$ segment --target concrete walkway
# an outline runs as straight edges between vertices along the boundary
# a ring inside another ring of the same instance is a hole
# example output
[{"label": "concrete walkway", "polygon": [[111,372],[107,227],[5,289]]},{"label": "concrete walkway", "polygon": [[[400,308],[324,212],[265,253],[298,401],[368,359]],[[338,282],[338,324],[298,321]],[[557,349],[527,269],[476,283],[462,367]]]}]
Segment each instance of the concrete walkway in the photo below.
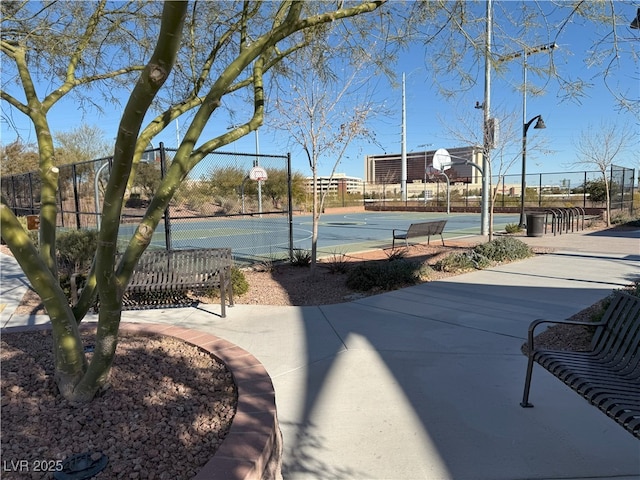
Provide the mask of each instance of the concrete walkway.
[{"label": "concrete walkway", "polygon": [[[590,305],[640,276],[640,230],[620,232],[577,233],[524,239],[528,244],[559,247],[555,253],[342,304],[315,307],[235,306],[224,319],[219,317],[219,306],[207,306],[211,311],[188,309],[124,312],[125,321],[167,322],[205,331],[229,340],[254,354],[265,366],[274,381],[285,448],[283,472],[285,479],[506,479],[640,479],[640,442],[541,368],[534,370],[531,399],[535,409],[520,408],[526,361],[520,350],[530,322],[536,318],[563,319]],[[10,269],[12,259],[2,256],[2,326],[47,322],[45,317],[12,316],[10,294],[25,285]]]}]

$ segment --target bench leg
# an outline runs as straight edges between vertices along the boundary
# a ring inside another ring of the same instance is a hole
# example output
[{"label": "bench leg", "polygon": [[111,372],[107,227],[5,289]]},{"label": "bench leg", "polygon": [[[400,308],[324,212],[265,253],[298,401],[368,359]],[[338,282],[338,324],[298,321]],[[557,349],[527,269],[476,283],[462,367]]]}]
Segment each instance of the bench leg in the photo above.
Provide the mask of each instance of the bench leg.
[{"label": "bench leg", "polygon": [[221,309],[221,317],[224,318],[226,317],[226,278],[223,272],[220,272],[220,287]]},{"label": "bench leg", "polygon": [[529,397],[531,380],[532,376],[533,366],[534,361],[533,360],[533,356],[529,355],[528,360],[526,376],[524,389],[522,402],[520,403],[521,407],[526,408],[532,408],[533,404],[529,403]]},{"label": "bench leg", "polygon": [[444,239],[442,234],[440,234],[443,247],[444,245],[445,247],[445,244]]}]

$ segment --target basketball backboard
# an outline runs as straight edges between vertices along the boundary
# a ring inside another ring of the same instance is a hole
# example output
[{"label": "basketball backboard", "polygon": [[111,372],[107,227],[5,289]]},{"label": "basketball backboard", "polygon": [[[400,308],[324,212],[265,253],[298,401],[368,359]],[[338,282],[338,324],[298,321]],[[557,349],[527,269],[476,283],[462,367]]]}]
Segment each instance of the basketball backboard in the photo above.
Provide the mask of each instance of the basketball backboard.
[{"label": "basketball backboard", "polygon": [[451,168],[451,164],[452,162],[451,157],[448,151],[443,148],[439,148],[434,154],[432,162],[432,167],[440,171],[443,171]]}]

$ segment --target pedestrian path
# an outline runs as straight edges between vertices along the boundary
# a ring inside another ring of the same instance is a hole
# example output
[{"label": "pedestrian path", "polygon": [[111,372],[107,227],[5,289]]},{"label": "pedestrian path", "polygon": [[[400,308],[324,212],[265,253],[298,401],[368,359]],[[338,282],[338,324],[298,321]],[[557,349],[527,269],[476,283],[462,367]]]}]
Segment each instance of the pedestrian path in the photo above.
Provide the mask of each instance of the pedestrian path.
[{"label": "pedestrian path", "polygon": [[[283,475],[287,479],[479,479],[640,479],[640,442],[545,371],[534,370],[531,399],[535,409],[520,408],[527,359],[520,352],[530,322],[536,318],[563,319],[607,296],[613,289],[622,287],[640,276],[640,231],[575,233],[554,237],[523,237],[528,244],[559,248],[550,254],[341,304],[306,307],[237,305],[222,319],[217,304],[200,309],[176,309],[124,312],[123,321],[173,323],[211,333],[228,340],[251,352],[266,366],[275,386],[279,418],[284,437]],[[3,326],[46,322],[46,318],[22,317],[3,312]],[[5,263],[2,257],[4,304]]]}]

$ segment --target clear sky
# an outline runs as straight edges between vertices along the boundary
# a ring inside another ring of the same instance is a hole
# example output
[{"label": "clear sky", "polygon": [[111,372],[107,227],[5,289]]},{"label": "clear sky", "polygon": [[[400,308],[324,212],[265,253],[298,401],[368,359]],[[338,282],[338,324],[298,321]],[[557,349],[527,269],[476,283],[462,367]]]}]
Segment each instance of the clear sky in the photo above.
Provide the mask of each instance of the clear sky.
[{"label": "clear sky", "polygon": [[[527,118],[542,115],[547,128],[543,130],[529,129],[528,136],[531,146],[527,153],[527,173],[554,172],[585,169],[570,165],[576,161],[575,141],[590,124],[596,126],[602,121],[626,124],[634,131],[640,133],[638,119],[632,114],[619,111],[612,95],[607,89],[600,74],[602,69],[597,66],[589,68],[584,64],[597,33],[579,25],[568,25],[559,40],[553,58],[562,77],[575,79],[580,76],[592,84],[580,102],[561,99],[559,84],[528,72],[528,85],[542,89],[543,95],[527,96]],[[483,102],[484,76],[478,76],[478,84],[471,90],[447,100],[438,94],[424,57],[424,47],[417,43],[400,57],[396,70],[399,84],[402,73],[406,73],[406,100],[407,152],[461,146],[449,131],[464,130],[463,124],[482,126],[482,111],[474,108],[476,101]],[[378,146],[364,142],[353,144],[337,171],[358,177],[364,176],[364,154],[401,153],[401,90],[385,85],[376,93],[393,111],[392,117],[374,120],[371,124],[384,151]],[[634,49],[637,57],[640,44],[640,30],[629,29],[629,23],[636,13],[629,8],[629,22],[619,26],[617,31],[622,49],[612,77],[616,88],[627,93],[636,103],[640,102],[640,69],[629,51]],[[522,128],[522,58],[510,61],[503,75],[492,74],[491,105],[494,112],[513,112],[517,132]],[[84,123],[101,127],[107,140],[114,138],[121,110],[115,107],[101,115],[94,113],[85,115],[73,104],[66,101],[52,109],[50,120],[54,131],[68,131]],[[3,101],[2,144],[9,143],[16,138],[15,125],[25,143],[36,141],[31,129],[23,114],[10,113]],[[259,132],[260,153],[283,154],[292,147],[281,136],[264,128]],[[222,150],[252,153],[256,149],[256,138],[251,134]],[[638,169],[640,144],[636,142],[634,149],[618,159],[615,163]],[[169,147],[176,147],[176,129],[175,123],[153,141],[155,145],[161,140]],[[309,175],[307,161],[297,149],[292,149],[294,169]],[[550,60],[547,52],[529,56],[530,62],[541,65]],[[228,118],[214,119],[205,133],[220,132],[221,122],[228,122]],[[332,162],[328,159],[321,165],[320,174],[330,173]],[[520,173],[520,163],[516,161],[508,173]],[[496,46],[493,50],[500,55],[501,48]],[[499,23],[501,19],[497,15],[494,22]]]}]

